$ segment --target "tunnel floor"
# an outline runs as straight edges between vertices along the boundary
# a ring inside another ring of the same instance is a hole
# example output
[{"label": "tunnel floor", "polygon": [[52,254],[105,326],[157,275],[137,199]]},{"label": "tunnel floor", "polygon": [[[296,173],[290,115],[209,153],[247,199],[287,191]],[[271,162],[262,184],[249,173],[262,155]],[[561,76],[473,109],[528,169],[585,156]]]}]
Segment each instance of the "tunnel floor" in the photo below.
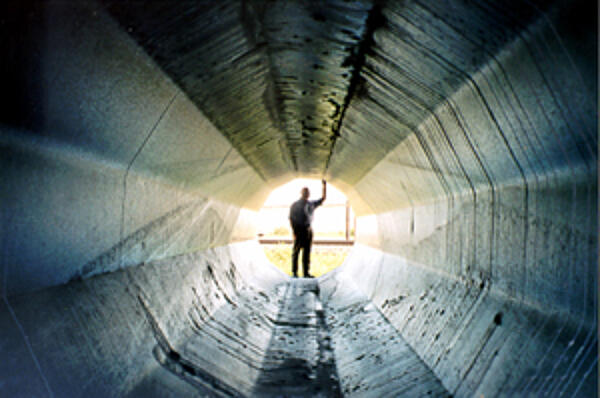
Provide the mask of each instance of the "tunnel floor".
[{"label": "tunnel floor", "polygon": [[203,393],[222,396],[339,397],[347,395],[390,396],[450,396],[442,384],[368,298],[336,279],[326,277],[317,279],[289,279],[264,290],[249,286],[242,288],[236,297],[225,297],[227,303],[210,315],[200,303],[190,310],[186,330],[177,341],[169,341],[153,321],[157,343],[154,354],[158,361],[168,370]]}]

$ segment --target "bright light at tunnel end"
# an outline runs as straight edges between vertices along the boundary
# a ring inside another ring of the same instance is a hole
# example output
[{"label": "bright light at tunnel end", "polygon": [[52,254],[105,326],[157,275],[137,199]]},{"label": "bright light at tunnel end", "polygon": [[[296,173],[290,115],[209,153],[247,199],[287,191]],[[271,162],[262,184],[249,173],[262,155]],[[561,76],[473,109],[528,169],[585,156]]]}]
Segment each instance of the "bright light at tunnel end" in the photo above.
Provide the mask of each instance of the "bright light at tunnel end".
[{"label": "bright light at tunnel end", "polygon": [[[328,183],[326,200],[321,207],[316,209],[312,226],[314,237],[311,253],[311,273],[316,276],[320,276],[340,266],[344,261],[353,242],[355,230],[355,216],[344,193]],[[258,223],[258,238],[262,243],[268,260],[278,268],[287,274],[291,276],[291,254],[293,237],[288,217],[290,206],[300,198],[302,188],[307,187],[310,192],[309,200],[316,200],[322,197],[322,180],[315,179],[297,178],[273,190],[259,212]]]}]

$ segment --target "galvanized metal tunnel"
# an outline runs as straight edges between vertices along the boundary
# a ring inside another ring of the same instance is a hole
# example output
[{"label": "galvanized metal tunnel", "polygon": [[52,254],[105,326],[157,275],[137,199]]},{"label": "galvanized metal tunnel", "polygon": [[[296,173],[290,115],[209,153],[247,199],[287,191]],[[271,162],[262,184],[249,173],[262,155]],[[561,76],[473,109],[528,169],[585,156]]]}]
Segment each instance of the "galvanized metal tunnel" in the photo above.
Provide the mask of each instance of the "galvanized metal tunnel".
[{"label": "galvanized metal tunnel", "polygon": [[[597,392],[598,237],[597,188],[597,5],[590,1],[386,0],[273,1],[251,0],[195,1],[33,0],[0,4],[1,95],[0,120],[1,210],[0,396],[157,396],[458,396],[595,396]],[[268,263],[255,237],[256,214],[271,189],[298,176],[325,178],[347,193],[358,216],[356,244],[341,268],[320,278],[291,280]]]}]

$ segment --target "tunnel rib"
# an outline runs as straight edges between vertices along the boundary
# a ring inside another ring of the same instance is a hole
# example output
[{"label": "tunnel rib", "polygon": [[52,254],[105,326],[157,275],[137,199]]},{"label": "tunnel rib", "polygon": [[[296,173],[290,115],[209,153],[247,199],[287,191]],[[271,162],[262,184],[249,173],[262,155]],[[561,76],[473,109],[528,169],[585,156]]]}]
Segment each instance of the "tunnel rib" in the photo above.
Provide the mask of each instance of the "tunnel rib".
[{"label": "tunnel rib", "polygon": [[39,375],[43,382],[45,388],[50,398],[54,398],[55,395],[50,385],[46,376],[43,371],[38,358],[34,352],[29,339],[11,304],[6,294],[6,290],[4,290],[3,295],[3,300],[7,307],[9,311],[11,317],[17,327],[22,338],[25,344],[37,371]]},{"label": "tunnel rib", "polygon": [[[121,204],[121,217],[119,233],[119,241],[123,242],[125,238],[124,236],[125,220],[125,208],[127,196],[127,180],[131,169],[135,161],[165,116],[177,97],[178,93],[175,93],[170,100],[151,128],[143,141],[127,165],[127,167],[123,176],[123,194]],[[122,267],[122,254],[119,247],[119,254],[118,252],[119,261]]]}]

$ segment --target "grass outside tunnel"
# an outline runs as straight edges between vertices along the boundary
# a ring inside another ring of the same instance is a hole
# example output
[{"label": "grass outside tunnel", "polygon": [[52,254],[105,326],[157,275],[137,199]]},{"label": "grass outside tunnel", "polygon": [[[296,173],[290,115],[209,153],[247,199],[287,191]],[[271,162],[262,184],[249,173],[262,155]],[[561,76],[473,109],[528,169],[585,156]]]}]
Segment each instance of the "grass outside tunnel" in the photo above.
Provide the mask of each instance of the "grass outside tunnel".
[{"label": "grass outside tunnel", "polygon": [[[344,262],[351,247],[347,246],[319,246],[313,245],[311,252],[311,261],[310,272],[313,276],[318,277],[338,267]],[[290,276],[292,275],[291,268],[291,260],[292,244],[275,244],[273,245],[262,245],[268,260],[279,269]],[[299,276],[302,276],[302,252],[299,258]]]}]

